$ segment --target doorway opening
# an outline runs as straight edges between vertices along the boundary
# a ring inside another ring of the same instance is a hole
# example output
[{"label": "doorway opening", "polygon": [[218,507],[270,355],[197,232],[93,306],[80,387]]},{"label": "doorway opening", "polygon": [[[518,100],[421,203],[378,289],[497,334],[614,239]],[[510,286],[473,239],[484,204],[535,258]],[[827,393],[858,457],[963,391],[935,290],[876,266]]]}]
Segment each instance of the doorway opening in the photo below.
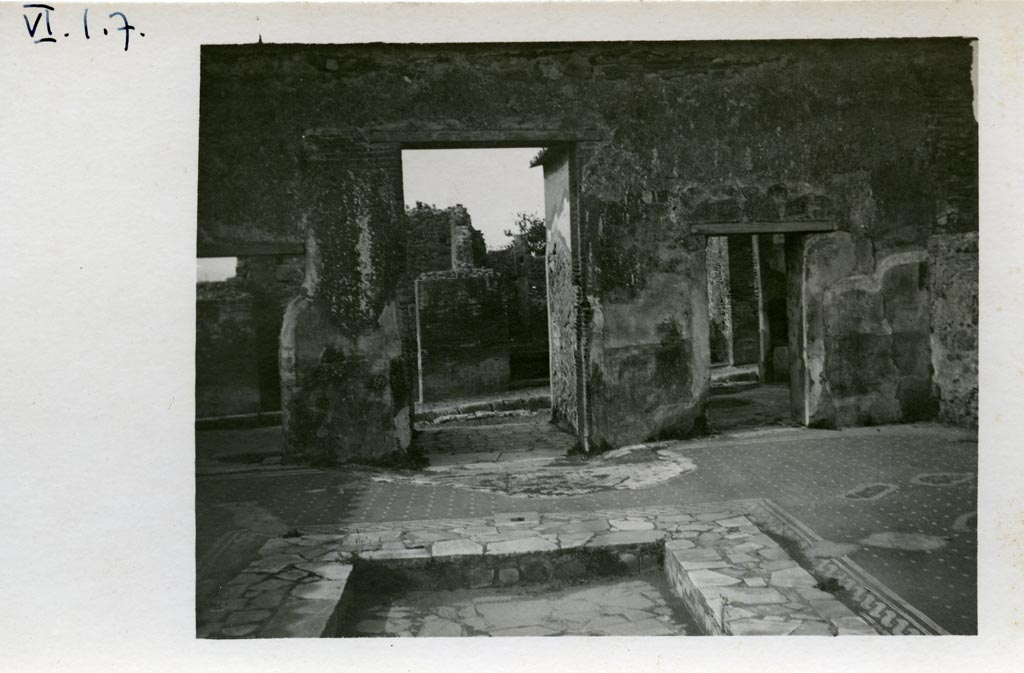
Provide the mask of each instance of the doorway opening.
[{"label": "doorway opening", "polygon": [[545,185],[542,171],[532,167],[542,147],[402,150],[403,189],[408,226],[407,267],[412,282],[410,323],[415,326],[417,444],[437,463],[447,456],[516,451],[549,451],[563,455],[574,446],[573,437],[551,426],[550,351],[546,257]]},{"label": "doorway opening", "polygon": [[710,353],[711,357],[711,393],[709,403],[709,419],[716,432],[728,432],[768,426],[792,426],[790,371],[789,323],[787,309],[786,234],[733,234],[707,237],[706,247]]}]

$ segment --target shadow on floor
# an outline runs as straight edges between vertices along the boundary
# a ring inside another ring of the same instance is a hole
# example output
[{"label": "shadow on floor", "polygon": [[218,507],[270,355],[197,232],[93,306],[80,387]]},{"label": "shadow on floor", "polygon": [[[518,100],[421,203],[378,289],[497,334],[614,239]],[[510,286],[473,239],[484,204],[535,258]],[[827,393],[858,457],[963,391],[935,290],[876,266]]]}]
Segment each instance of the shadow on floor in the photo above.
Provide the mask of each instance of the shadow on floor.
[{"label": "shadow on floor", "polygon": [[714,430],[719,433],[724,432],[770,426],[797,426],[791,417],[789,387],[781,384],[772,384],[760,385],[754,384],[747,386],[733,386],[726,388],[713,388],[708,404],[709,419]]}]

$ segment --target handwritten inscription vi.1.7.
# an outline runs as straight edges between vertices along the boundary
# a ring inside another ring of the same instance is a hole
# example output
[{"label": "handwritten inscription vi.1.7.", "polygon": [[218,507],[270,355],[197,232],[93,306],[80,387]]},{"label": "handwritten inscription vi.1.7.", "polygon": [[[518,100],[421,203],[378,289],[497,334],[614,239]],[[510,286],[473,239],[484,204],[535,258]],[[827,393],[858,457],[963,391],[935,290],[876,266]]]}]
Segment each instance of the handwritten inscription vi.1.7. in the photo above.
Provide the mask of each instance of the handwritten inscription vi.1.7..
[{"label": "handwritten inscription vi.1.7.", "polygon": [[[97,19],[89,16],[89,9],[85,8],[81,16],[81,33],[87,41],[99,36],[99,30],[104,37],[110,35],[109,24],[115,33],[119,32],[123,33],[123,49],[128,52],[132,31],[140,37],[145,37],[145,33],[138,31],[123,12],[117,11],[111,13],[106,17]],[[24,4],[25,12],[23,16],[28,36],[36,44],[56,43],[60,31],[56,31],[57,16],[55,7],[40,3]],[[70,38],[73,34],[70,30],[62,33],[64,38]],[[79,29],[76,25],[73,33],[78,36]],[[73,22],[77,24],[77,15]],[[64,15],[60,16],[63,24]]]}]

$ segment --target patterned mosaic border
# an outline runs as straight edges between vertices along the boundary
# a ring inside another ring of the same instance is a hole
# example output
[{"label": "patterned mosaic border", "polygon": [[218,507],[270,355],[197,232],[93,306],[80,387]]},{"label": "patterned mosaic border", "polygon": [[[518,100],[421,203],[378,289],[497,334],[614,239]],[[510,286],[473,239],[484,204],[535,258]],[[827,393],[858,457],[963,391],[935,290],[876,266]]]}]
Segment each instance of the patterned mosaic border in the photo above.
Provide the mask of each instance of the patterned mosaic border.
[{"label": "patterned mosaic border", "polygon": [[[813,571],[820,579],[835,579],[855,604],[858,614],[870,623],[880,633],[892,635],[950,635],[947,631],[884,584],[847,556],[812,559]],[[750,500],[750,515],[771,532],[796,541],[802,546],[807,547],[824,540],[819,535],[780,506],[768,499]]]}]

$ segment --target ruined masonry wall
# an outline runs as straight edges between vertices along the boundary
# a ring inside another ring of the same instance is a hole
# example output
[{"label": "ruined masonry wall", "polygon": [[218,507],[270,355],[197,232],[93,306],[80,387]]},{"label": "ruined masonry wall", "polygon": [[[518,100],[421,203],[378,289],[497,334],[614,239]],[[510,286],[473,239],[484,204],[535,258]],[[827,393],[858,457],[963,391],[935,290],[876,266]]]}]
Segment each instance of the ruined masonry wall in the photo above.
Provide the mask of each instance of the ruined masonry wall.
[{"label": "ruined masonry wall", "polygon": [[978,285],[979,277],[978,234],[971,233],[955,235],[936,235],[928,240],[929,261],[928,284],[931,295],[931,362],[934,373],[934,385],[938,400],[940,418],[946,422],[974,427],[978,426]]},{"label": "ruined masonry wall", "polygon": [[413,276],[426,272],[449,270],[451,266],[451,220],[447,211],[419,203],[415,207],[407,210],[408,236],[406,271]]},{"label": "ruined masonry wall", "polygon": [[278,342],[285,306],[297,292],[302,280],[304,260],[302,255],[239,256],[237,264],[237,276],[225,282],[197,284],[197,385],[196,418],[277,411],[281,408]]},{"label": "ruined masonry wall", "polygon": [[760,357],[759,308],[755,276],[757,272],[754,255],[752,237],[748,235],[729,236],[728,258],[730,298],[732,317],[733,365],[740,365],[758,363]]},{"label": "ruined masonry wall", "polygon": [[577,293],[573,276],[573,259],[569,191],[569,157],[565,156],[544,167],[547,238],[546,249],[549,337],[549,375],[552,394],[552,413],[555,421],[564,427],[574,429],[578,427],[577,389],[577,313],[576,309]]},{"label": "ruined masonry wall", "polygon": [[[859,277],[808,301],[809,364],[821,413],[839,423],[910,417],[929,411],[923,393],[931,339],[928,305],[925,262],[929,236],[977,231],[977,125],[972,115],[971,46],[966,39],[413,45],[222,45],[201,49],[198,246],[301,241],[313,230],[322,256],[316,271],[315,311],[353,342],[326,351],[346,358],[298,388],[316,433],[339,443],[351,435],[360,389],[397,419],[409,410],[397,378],[387,373],[405,366],[384,353],[398,327],[386,326],[404,261],[400,160],[402,132],[418,133],[421,141],[494,143],[494,132],[559,134],[582,139],[575,149],[579,210],[578,270],[559,256],[554,281],[551,292],[580,300],[579,315],[558,315],[558,349],[576,349],[575,331],[562,327],[579,321],[588,427],[595,447],[699,433],[709,384],[708,317],[703,238],[691,232],[694,223],[826,220],[835,224],[869,263],[841,274]],[[571,424],[577,386],[571,356],[551,355],[556,407]],[[867,379],[856,372],[856,341],[889,354]],[[829,306],[859,310],[864,298],[865,319],[849,318]],[[323,394],[335,412],[321,414],[316,404]],[[815,265],[823,262],[812,244],[807,253]],[[886,301],[879,310],[875,283]],[[881,391],[877,400],[858,390]],[[308,133],[328,127],[337,134]]]},{"label": "ruined masonry wall", "polygon": [[422,370],[423,402],[430,402],[506,390],[510,380],[508,330],[505,308],[498,275],[488,270],[473,270],[464,272],[440,272],[422,275],[417,281],[417,286],[420,354]]},{"label": "ruined masonry wall", "polygon": [[260,381],[258,376],[256,326],[251,295],[239,290],[228,291],[224,289],[211,290],[202,286],[225,284],[200,284],[197,306],[196,351],[196,418],[203,418],[260,412]]},{"label": "ruined masonry wall", "polygon": [[723,236],[707,237],[706,250],[706,261],[708,281],[708,308],[712,364],[732,364],[732,320],[729,289],[728,238]]},{"label": "ruined masonry wall", "polygon": [[930,299],[927,285],[928,251],[916,246],[880,251],[873,241],[844,232],[831,234],[809,236],[805,253],[805,281],[804,296],[807,302],[807,362],[810,376],[809,409],[811,424],[833,427],[869,425],[934,418],[937,408],[931,380],[929,334]]}]

